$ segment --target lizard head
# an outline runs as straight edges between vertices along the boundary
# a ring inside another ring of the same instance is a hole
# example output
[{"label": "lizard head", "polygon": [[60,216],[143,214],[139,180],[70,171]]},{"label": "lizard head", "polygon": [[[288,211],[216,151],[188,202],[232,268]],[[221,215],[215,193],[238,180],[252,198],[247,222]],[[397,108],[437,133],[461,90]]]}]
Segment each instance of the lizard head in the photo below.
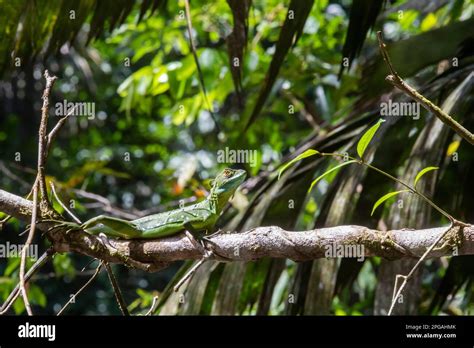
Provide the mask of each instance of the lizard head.
[{"label": "lizard head", "polygon": [[237,169],[237,170],[227,168],[220,172],[214,180],[212,188],[212,191],[218,195],[224,195],[230,197],[246,178],[246,171],[242,170]]}]

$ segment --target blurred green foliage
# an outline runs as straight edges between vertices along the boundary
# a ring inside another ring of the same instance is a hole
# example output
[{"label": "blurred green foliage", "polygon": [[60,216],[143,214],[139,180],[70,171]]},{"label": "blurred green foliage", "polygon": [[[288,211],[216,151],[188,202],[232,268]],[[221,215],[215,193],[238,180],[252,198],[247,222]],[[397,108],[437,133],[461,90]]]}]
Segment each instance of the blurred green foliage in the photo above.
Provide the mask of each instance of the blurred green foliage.
[{"label": "blurred green foliage", "polygon": [[[47,163],[47,179],[55,183],[61,198],[83,221],[103,212],[137,215],[176,207],[180,198],[201,199],[206,189],[204,180],[212,177],[226,163],[217,163],[217,151],[223,147],[258,150],[257,166],[242,165],[252,174],[275,170],[284,155],[291,152],[309,135],[324,135],[335,125],[346,119],[358,105],[362,88],[362,64],[358,64],[339,80],[338,75],[342,57],[340,53],[348,26],[349,1],[316,0],[297,45],[290,50],[282,65],[276,82],[259,118],[244,134],[243,129],[253,109],[273,56],[282,25],[287,14],[287,3],[276,0],[253,1],[248,19],[249,35],[242,66],[244,102],[240,103],[235,92],[225,40],[232,30],[233,16],[226,1],[191,1],[193,35],[209,101],[218,124],[214,122],[200,86],[195,62],[190,51],[182,0],[168,2],[154,14],[138,22],[139,6],[133,9],[122,25],[88,44],[86,32],[91,28],[86,24],[79,32],[72,46],[64,45],[57,54],[19,69],[8,69],[3,79],[1,92],[0,145],[2,162],[12,172],[0,174],[0,188],[26,196],[34,179],[37,151],[37,131],[44,83],[42,73],[45,67],[59,77],[52,94],[50,124],[55,124],[54,105],[62,100],[95,103],[95,118],[71,117],[56,139]],[[76,255],[56,255],[29,288],[30,297],[37,313],[57,311],[86,280],[95,264],[88,265],[90,259]],[[386,38],[397,40],[435,29],[472,14],[469,2],[456,1],[433,12],[406,10],[400,19],[395,11],[384,19]],[[178,268],[177,264],[158,274],[147,275],[121,267],[114,267],[132,312],[145,313]],[[376,260],[365,263],[355,282],[352,295],[347,289],[333,300],[332,312],[337,315],[359,315],[368,313],[374,297]],[[106,276],[103,272],[69,310],[70,314],[119,314]],[[255,307],[247,306],[248,301],[257,302],[260,288],[265,279],[265,262],[247,268],[239,309],[242,314],[255,314]],[[273,292],[270,314],[284,313],[283,301],[288,297],[287,283],[297,267],[289,260]],[[0,299],[4,301],[18,280],[18,258],[0,262]],[[321,190],[309,197],[297,226],[303,229],[312,227],[319,208],[322,194]],[[0,239],[20,243],[23,239],[17,235],[25,225],[13,220],[1,232]],[[373,47],[365,51],[360,63],[365,63],[374,54]],[[23,303],[18,299],[13,308],[16,314],[24,312]],[[203,304],[202,313],[211,313],[210,304]],[[43,249],[47,246],[38,235],[36,241]],[[85,191],[101,197],[83,196]],[[326,179],[329,183],[336,177],[335,173]],[[54,207],[63,212],[56,202]]]}]

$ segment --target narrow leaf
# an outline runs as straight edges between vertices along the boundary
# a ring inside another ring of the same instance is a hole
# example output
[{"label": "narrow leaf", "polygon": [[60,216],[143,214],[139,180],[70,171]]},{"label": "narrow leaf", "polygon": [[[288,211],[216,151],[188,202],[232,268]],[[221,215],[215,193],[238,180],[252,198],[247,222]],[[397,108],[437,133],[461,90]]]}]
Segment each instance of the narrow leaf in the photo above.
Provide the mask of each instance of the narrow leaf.
[{"label": "narrow leaf", "polygon": [[[227,0],[227,2],[232,11],[234,25],[231,34],[228,35],[227,39],[227,45],[229,58],[230,68],[236,92],[240,103],[242,102],[242,72],[244,52],[247,43],[248,33],[248,17],[251,4],[251,0]],[[236,58],[239,64],[235,64]]]},{"label": "narrow leaf", "polygon": [[313,187],[324,177],[334,171],[340,168],[349,164],[357,162],[356,160],[351,160],[340,164],[333,168],[327,171],[314,180],[311,185],[308,191],[308,193],[312,191]]},{"label": "narrow leaf", "polygon": [[309,149],[307,150],[296,157],[281,168],[278,175],[278,180],[279,180],[281,175],[285,170],[296,162],[300,160],[314,155],[319,154],[319,153],[317,150]]},{"label": "narrow leaf", "polygon": [[438,167],[431,166],[423,169],[416,175],[414,182],[414,186],[416,187],[417,182],[420,180],[423,175],[430,171],[437,170],[440,168]]},{"label": "narrow leaf", "polygon": [[380,198],[381,199],[377,200],[373,207],[371,214],[371,217],[378,206],[379,206],[387,200],[392,197],[400,193],[405,192],[411,192],[408,190],[399,190],[401,191],[397,191],[388,193]]},{"label": "narrow leaf", "polygon": [[[368,32],[375,24],[379,13],[381,12],[387,1],[373,0],[353,0],[350,11],[349,24],[346,34],[346,38],[344,44],[342,52],[342,57],[347,57],[349,60],[349,64],[346,68],[350,69],[352,62],[359,54],[362,48]],[[345,68],[344,59],[341,63],[339,75],[340,78]]]},{"label": "narrow leaf", "polygon": [[197,53],[196,46],[193,39],[193,27],[191,19],[190,0],[185,0],[184,5],[185,3],[185,9],[187,25],[187,29],[189,38],[189,46],[193,56],[195,62],[198,75],[198,79],[201,87],[203,96],[208,108],[210,115],[214,122],[219,133],[220,131],[220,126],[215,117],[212,105],[209,100],[207,90],[204,81],[203,73],[201,67]]},{"label": "narrow leaf", "polygon": [[245,127],[246,132],[260,114],[263,107],[272,90],[274,84],[277,79],[280,69],[290,49],[295,46],[300,36],[302,35],[304,26],[313,6],[314,0],[307,0],[303,1],[299,0],[291,0],[289,6],[286,18],[280,31],[279,37],[277,41],[271,62],[261,88],[255,105]]},{"label": "narrow leaf", "polygon": [[448,147],[446,152],[446,156],[452,156],[452,154],[458,150],[460,144],[460,140],[456,140],[452,142],[451,142]]},{"label": "narrow leaf", "polygon": [[382,123],[386,121],[383,119],[379,119],[379,121],[365,132],[366,133],[362,136],[357,145],[357,152],[360,158],[362,159],[362,157],[368,145],[377,131],[381,124]]}]

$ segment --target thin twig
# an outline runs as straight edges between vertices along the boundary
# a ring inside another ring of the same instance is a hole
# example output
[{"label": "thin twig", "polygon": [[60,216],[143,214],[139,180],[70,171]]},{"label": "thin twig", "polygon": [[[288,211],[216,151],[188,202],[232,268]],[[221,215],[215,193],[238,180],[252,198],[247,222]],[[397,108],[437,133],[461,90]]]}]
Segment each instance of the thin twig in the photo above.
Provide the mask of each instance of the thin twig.
[{"label": "thin twig", "polygon": [[174,292],[178,292],[181,287],[197,270],[207,259],[206,258],[202,258],[183,276],[173,288]]},{"label": "thin twig", "polygon": [[[474,146],[474,135],[456,121],[439,107],[422,95],[400,77],[396,71],[390,59],[385,43],[383,42],[382,33],[378,30],[377,36],[381,53],[383,58],[389,69],[390,73],[386,78],[386,80],[403,92],[425,107],[429,111],[435,115],[439,120],[450,127],[459,135]],[[394,290],[394,295],[388,313],[389,317],[393,312],[397,301],[408,282],[426,258],[435,247],[445,236],[449,232],[453,226],[459,226],[461,229],[465,224],[459,222],[421,193],[396,179],[396,181],[407,187],[413,192],[417,194],[442,214],[450,219],[450,224],[446,231],[439,236],[435,241],[425,252],[415,265],[406,276],[401,275],[397,275]],[[398,289],[398,280],[402,277],[403,281]],[[380,172],[377,168],[366,165]]]},{"label": "thin twig", "polygon": [[38,174],[39,185],[41,196],[41,203],[45,205],[45,207],[49,207],[49,203],[47,199],[47,192],[45,180],[45,165],[47,154],[48,139],[47,134],[47,129],[49,106],[49,96],[52,88],[57,77],[55,76],[50,76],[48,70],[45,69],[44,76],[46,80],[46,85],[42,96],[43,102],[42,109],[40,126],[39,131],[38,154]]},{"label": "thin twig", "polygon": [[0,220],[0,231],[4,230],[3,229],[3,227],[12,217],[11,215],[7,215],[4,219]]},{"label": "thin twig", "polygon": [[28,315],[32,316],[33,314],[28,298],[26,287],[25,275],[26,267],[26,254],[28,249],[32,242],[34,235],[36,226],[36,222],[38,209],[38,186],[36,183],[33,189],[33,207],[31,221],[30,231],[28,235],[27,240],[24,245],[21,251],[20,272],[19,271],[20,285],[20,290],[25,306]]},{"label": "thin twig", "polygon": [[392,301],[396,301],[394,300],[397,299],[396,295],[399,288],[398,283],[399,285],[399,280],[402,278],[406,278],[406,276],[398,274],[397,273],[394,286],[393,291],[392,297]]},{"label": "thin twig", "polygon": [[64,117],[60,118],[56,124],[53,128],[49,133],[47,137],[46,155],[47,154],[48,154],[52,143],[55,137],[59,131],[62,126],[64,125],[67,120],[75,111],[78,105],[75,105]]},{"label": "thin twig", "polygon": [[128,212],[120,209],[120,208],[113,206],[111,202],[106,197],[80,189],[72,189],[72,192],[82,197],[93,200],[101,204],[103,210],[113,215],[132,220],[137,218],[140,216],[137,214]]},{"label": "thin twig", "polygon": [[81,224],[83,223],[67,208],[67,207],[61,200],[58,196],[55,189],[54,183],[52,181],[50,182],[51,190],[53,195],[56,200],[61,206],[72,218],[76,223]]},{"label": "thin twig", "polygon": [[44,76],[46,80],[46,85],[42,96],[43,102],[39,132],[38,151],[37,175],[33,187],[33,205],[30,230],[27,240],[21,252],[20,273],[20,288],[25,307],[28,315],[33,315],[26,290],[25,274],[26,268],[26,253],[33,240],[36,226],[36,222],[38,214],[38,189],[40,190],[41,198],[41,208],[47,209],[51,207],[47,198],[47,192],[45,180],[45,168],[47,145],[47,126],[49,107],[49,95],[56,79],[56,76],[50,76],[48,70],[45,70]]},{"label": "thin twig", "polygon": [[[449,226],[434,242],[425,252],[406,276],[401,276],[405,278],[404,279],[401,285],[398,289],[395,296],[392,298],[392,302],[390,308],[388,312],[388,317],[392,314],[397,300],[401,294],[406,285],[411,278],[415,272],[435,247],[445,236],[451,229],[455,223],[451,222]],[[397,275],[397,277],[401,275]]]},{"label": "thin twig", "polygon": [[12,172],[11,172],[9,168],[6,167],[3,161],[0,161],[0,169],[5,175],[6,176],[15,181],[21,184],[21,186],[25,188],[29,188],[30,187],[30,183],[29,183],[16,175]]},{"label": "thin twig", "polygon": [[114,291],[115,297],[121,311],[124,316],[129,316],[130,314],[127,308],[127,306],[117,281],[115,277],[112,269],[109,263],[105,262],[105,267],[107,271],[112,287]]},{"label": "thin twig", "polygon": [[[27,272],[24,278],[25,282],[28,282],[35,273],[54,255],[55,251],[51,248],[47,250],[47,251],[43,253]],[[4,314],[8,311],[20,294],[20,283],[18,283],[14,289],[9,295],[3,304],[0,309],[0,315]]]},{"label": "thin twig", "polygon": [[18,291],[14,292],[16,291],[11,292],[9,296],[5,302],[2,306],[2,308],[0,311],[0,315],[4,315],[11,307],[19,296],[21,292],[19,290],[20,288],[18,283]]},{"label": "thin twig", "polygon": [[90,279],[77,291],[61,309],[57,314],[57,316],[61,315],[64,311],[71,303],[75,302],[76,297],[96,278],[100,271],[102,267],[104,262],[102,260],[97,267],[96,270]]},{"label": "thin twig", "polygon": [[[0,315],[4,314],[10,307],[18,297],[21,292],[22,296],[25,292],[26,281],[27,283],[31,277],[54,253],[50,251],[43,254],[25,275],[25,267],[20,266],[20,282],[10,294],[0,310]],[[68,114],[58,122],[52,131],[48,134],[47,140],[46,151],[48,151],[56,134],[69,115]],[[37,175],[32,189],[26,197],[29,198],[34,191],[34,187],[37,187],[38,180],[39,176]],[[7,215],[0,223],[0,229],[11,217],[11,215]],[[32,212],[35,212],[37,205],[35,202],[34,204]],[[56,192],[55,194],[53,183],[51,183],[54,195],[57,197]],[[2,162],[3,170],[8,170],[3,164]],[[62,203],[58,198],[58,202],[62,205]],[[31,233],[31,229],[34,227],[30,227],[30,235]],[[69,212],[64,206],[62,207]],[[43,118],[42,116],[41,122],[43,122]],[[51,88],[52,84],[48,87]],[[28,307],[24,306],[28,309]],[[41,135],[40,140],[41,142]]]},{"label": "thin twig", "polygon": [[439,107],[422,95],[415,89],[404,81],[395,70],[390,59],[385,43],[383,41],[382,34],[379,30],[377,33],[381,54],[389,69],[390,73],[386,78],[387,81],[422,105],[444,123],[454,130],[459,135],[472,145],[474,145],[474,134],[465,128]]},{"label": "thin twig", "polygon": [[183,276],[173,288],[176,293],[188,278],[189,279],[205,261],[209,260],[211,257],[216,256],[212,250],[208,250],[205,245],[199,243],[189,231],[183,231],[193,246],[201,252],[203,256],[201,260],[200,260]]},{"label": "thin twig", "polygon": [[407,188],[411,193],[416,194],[422,198],[426,202],[441,214],[451,221],[451,222],[455,222],[460,225],[469,226],[455,219],[447,212],[434,203],[432,200],[422,193],[415,188],[409,185],[401,180],[386,172],[364,161],[351,156],[345,154],[335,153],[320,153],[321,156],[329,156],[346,157],[351,160],[356,161],[355,164],[363,165],[385,176],[394,181]]},{"label": "thin twig", "polygon": [[145,316],[150,316],[156,310],[158,303],[159,296],[154,296],[153,299],[152,304],[150,308],[145,314]]},{"label": "thin twig", "polygon": [[[105,267],[115,295],[115,297],[118,303],[119,307],[121,311],[124,316],[128,316],[130,315],[128,311],[127,306],[117,281],[113,273],[113,271],[108,262],[104,262]],[[53,182],[50,183],[53,195],[58,202],[63,208],[79,225],[82,224],[81,220],[74,215],[66,206],[57,195]]]},{"label": "thin twig", "polygon": [[393,180],[403,186],[407,188],[410,192],[418,195],[419,196],[426,202],[441,214],[451,221],[452,222],[456,221],[450,214],[441,208],[437,205],[429,198],[425,195],[416,189],[417,188],[412,187],[401,180],[376,167],[369,164],[369,163],[365,162],[361,162],[361,164],[380,173],[381,174]]},{"label": "thin twig", "polygon": [[[454,218],[448,213],[437,205],[430,199],[415,188],[407,184],[401,180],[378,168],[362,160],[357,160],[350,156],[346,156],[349,158],[357,161],[356,163],[360,164],[372,169],[396,182],[405,187],[412,193],[416,194],[444,216],[448,218],[450,222],[450,226],[438,237],[432,245],[431,244],[422,256],[411,270],[407,276],[401,275],[397,275],[395,283],[394,293],[388,315],[392,313],[397,300],[406,285],[414,273],[434,248],[444,237],[450,230],[454,226],[465,227],[469,225]],[[334,153],[321,153],[322,156],[345,156],[344,154]],[[391,71],[395,72],[387,55],[386,61],[389,66]],[[399,278],[404,278],[402,284],[398,289],[398,282]]]}]

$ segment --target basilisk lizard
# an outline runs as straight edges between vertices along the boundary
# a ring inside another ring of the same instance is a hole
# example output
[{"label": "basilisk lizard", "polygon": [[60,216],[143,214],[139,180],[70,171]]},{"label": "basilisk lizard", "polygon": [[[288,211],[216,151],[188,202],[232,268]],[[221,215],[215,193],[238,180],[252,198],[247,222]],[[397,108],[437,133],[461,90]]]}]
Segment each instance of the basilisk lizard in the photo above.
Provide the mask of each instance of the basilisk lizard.
[{"label": "basilisk lizard", "polygon": [[151,215],[130,221],[108,216],[102,215],[93,218],[85,222],[81,225],[71,222],[62,222],[54,227],[65,226],[70,230],[81,230],[94,235],[105,235],[109,237],[128,239],[147,239],[160,238],[176,234],[185,230],[189,231],[192,235],[198,238],[206,233],[212,232],[221,212],[228,201],[244,180],[247,173],[243,170],[224,169],[213,181],[211,190],[207,198],[198,203],[166,212]]}]

